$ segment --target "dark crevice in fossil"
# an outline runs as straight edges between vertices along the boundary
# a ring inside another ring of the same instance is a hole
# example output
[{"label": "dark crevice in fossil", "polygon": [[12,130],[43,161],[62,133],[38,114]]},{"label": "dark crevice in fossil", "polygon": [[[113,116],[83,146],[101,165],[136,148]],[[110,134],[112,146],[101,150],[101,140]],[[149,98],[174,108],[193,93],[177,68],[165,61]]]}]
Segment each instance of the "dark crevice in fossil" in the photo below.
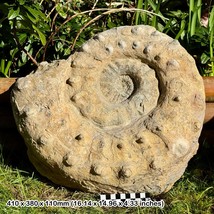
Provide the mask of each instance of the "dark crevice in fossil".
[{"label": "dark crevice in fossil", "polygon": [[67,84],[70,86],[74,86],[72,84],[74,83],[72,81],[69,77],[66,81],[66,85]]},{"label": "dark crevice in fossil", "polygon": [[80,134],[76,136],[75,139],[79,141],[83,139],[83,136]]},{"label": "dark crevice in fossil", "polygon": [[140,138],[134,141],[139,144],[140,144],[144,143],[142,138]]},{"label": "dark crevice in fossil", "polygon": [[126,71],[126,75],[128,75],[131,79],[133,83],[134,86],[133,89],[132,93],[130,95],[127,99],[128,100],[130,99],[136,94],[140,87],[140,79],[143,78],[137,75],[139,74],[136,74],[130,71]]},{"label": "dark crevice in fossil", "polygon": [[152,69],[155,71],[155,75],[157,80],[158,80],[158,85],[159,95],[157,103],[157,105],[161,105],[165,99],[167,91],[165,83],[163,81],[163,77],[160,75],[163,75],[163,72],[161,72],[161,69],[153,64],[154,63],[148,62],[147,62],[148,63],[147,65]]},{"label": "dark crevice in fossil", "polygon": [[117,144],[117,147],[120,151],[123,147],[122,144]]}]

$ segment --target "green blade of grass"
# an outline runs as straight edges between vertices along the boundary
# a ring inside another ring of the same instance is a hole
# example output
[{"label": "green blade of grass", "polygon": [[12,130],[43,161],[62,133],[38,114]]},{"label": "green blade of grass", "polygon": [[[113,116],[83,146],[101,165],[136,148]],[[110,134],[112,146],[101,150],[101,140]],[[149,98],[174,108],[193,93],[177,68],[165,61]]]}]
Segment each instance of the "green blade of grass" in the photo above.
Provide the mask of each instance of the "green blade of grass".
[{"label": "green blade of grass", "polygon": [[5,67],[5,59],[1,59],[1,73],[5,74],[4,73]]},{"label": "green blade of grass", "polygon": [[[143,13],[143,18],[144,24],[148,24],[149,18],[148,20],[148,15],[146,12],[144,15]],[[148,1],[146,0],[144,3],[144,10],[148,11]]]},{"label": "green blade of grass", "polygon": [[9,77],[9,70],[12,64],[12,63],[11,59],[10,61],[8,61],[7,65],[4,71],[4,75],[7,77]]},{"label": "green blade of grass", "polygon": [[181,36],[184,31],[185,31],[186,21],[184,18],[181,22],[180,27],[180,29],[178,33],[175,38],[176,39],[178,40]]},{"label": "green blade of grass", "polygon": [[166,23],[166,25],[164,27],[163,31],[166,35],[169,31],[171,31],[173,32],[173,28],[172,23],[173,19],[171,17]]},{"label": "green blade of grass", "polygon": [[15,55],[18,51],[18,48],[15,49],[10,52],[12,52],[11,56],[11,60],[8,61],[6,67],[4,71],[4,75],[7,77],[11,76],[9,74],[9,70],[12,64],[12,60],[14,59]]},{"label": "green blade of grass", "polygon": [[195,30],[196,32],[197,25],[199,25],[201,17],[201,7],[202,5],[201,0],[197,0],[197,2],[193,1],[195,0],[190,0],[189,13],[189,19],[188,32],[190,37],[193,37],[191,36],[195,35]]},{"label": "green blade of grass", "polygon": [[207,188],[203,191],[202,192],[197,198],[197,201],[201,200],[201,199],[205,194],[206,192],[212,189],[213,189],[213,187],[209,187]]},{"label": "green blade of grass", "polygon": [[195,9],[192,16],[190,28],[190,37],[191,37],[195,34],[197,19],[197,10]]},{"label": "green blade of grass", "polygon": [[[136,14],[135,21],[135,25],[141,24],[140,23],[140,19],[139,21],[140,15],[140,11],[137,11]],[[137,9],[142,9],[143,5],[143,0],[138,0]]]},{"label": "green blade of grass", "polygon": [[188,30],[188,38],[191,34],[191,27],[192,23],[191,25],[192,19],[192,15],[194,8],[194,0],[189,0],[189,15]]},{"label": "green blade of grass", "polygon": [[201,12],[202,4],[202,0],[198,0],[197,3],[198,13],[197,11],[198,19],[198,23],[200,23],[201,19]]},{"label": "green blade of grass", "polygon": [[210,37],[209,40],[210,40],[209,43],[210,52],[211,68],[212,72],[211,75],[214,76],[214,52],[213,54],[214,42],[213,40],[214,36],[214,7],[212,7],[212,9],[210,13],[209,20],[208,24]]},{"label": "green blade of grass", "polygon": [[[163,17],[164,17],[160,10],[158,12],[157,7],[158,5],[151,0],[148,0],[148,4],[152,7],[153,11],[157,11],[157,14]],[[160,2],[161,4],[161,1],[159,0]],[[162,20],[164,20],[163,18]],[[159,3],[158,2],[158,4],[159,4]]]},{"label": "green blade of grass", "polygon": [[[158,24],[157,16],[153,16],[152,21],[152,26],[156,28],[157,28]],[[158,4],[156,5],[155,12],[157,14],[159,14],[160,10],[160,8],[161,0],[158,0]]]}]

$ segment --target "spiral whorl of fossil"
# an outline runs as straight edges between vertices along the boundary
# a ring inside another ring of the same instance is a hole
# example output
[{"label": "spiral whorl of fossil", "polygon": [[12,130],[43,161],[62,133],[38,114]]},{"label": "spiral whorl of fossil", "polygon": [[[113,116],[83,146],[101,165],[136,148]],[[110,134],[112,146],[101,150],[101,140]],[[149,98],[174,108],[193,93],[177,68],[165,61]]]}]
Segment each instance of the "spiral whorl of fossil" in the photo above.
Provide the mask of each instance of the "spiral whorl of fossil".
[{"label": "spiral whorl of fossil", "polygon": [[11,98],[15,120],[18,128],[25,140],[28,150],[28,156],[39,172],[58,184],[91,192],[105,193],[124,192],[148,192],[154,194],[159,194],[168,190],[182,175],[191,157],[196,153],[198,146],[198,139],[202,127],[205,108],[203,83],[195,65],[194,60],[178,42],[168,36],[157,31],[152,27],[141,25],[139,26],[127,26],[116,28],[100,33],[85,43],[80,50],[72,55],[66,60],[56,61],[50,64],[42,63],[36,72],[18,80],[12,92]]}]

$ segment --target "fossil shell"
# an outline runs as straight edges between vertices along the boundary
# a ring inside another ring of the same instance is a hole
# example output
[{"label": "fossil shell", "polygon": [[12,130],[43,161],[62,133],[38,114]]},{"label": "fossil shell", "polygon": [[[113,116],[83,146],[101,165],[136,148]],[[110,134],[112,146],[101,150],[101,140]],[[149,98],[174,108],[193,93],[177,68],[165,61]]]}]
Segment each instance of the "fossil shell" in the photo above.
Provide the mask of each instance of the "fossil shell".
[{"label": "fossil shell", "polygon": [[141,25],[132,27],[128,26],[116,28],[100,33],[85,43],[80,50],[72,55],[66,60],[60,60],[44,66],[40,66],[36,72],[18,80],[13,89],[11,99],[17,126],[27,145],[29,158],[38,170],[42,174],[58,184],[91,192],[105,193],[124,192],[148,192],[154,194],[159,194],[168,190],[182,175],[191,157],[196,153],[198,146],[198,139],[202,127],[205,108],[205,100],[203,82],[198,72],[193,59],[178,42],[148,26]]}]

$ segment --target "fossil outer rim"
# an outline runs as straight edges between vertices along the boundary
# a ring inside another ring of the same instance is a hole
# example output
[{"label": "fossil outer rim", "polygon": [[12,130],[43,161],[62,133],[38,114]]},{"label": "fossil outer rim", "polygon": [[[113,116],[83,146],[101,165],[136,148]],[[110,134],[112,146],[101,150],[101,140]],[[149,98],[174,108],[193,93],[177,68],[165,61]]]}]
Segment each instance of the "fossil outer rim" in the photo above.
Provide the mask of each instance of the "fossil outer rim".
[{"label": "fossil outer rim", "polygon": [[[11,101],[17,126],[27,145],[29,158],[38,170],[42,174],[58,184],[91,192],[149,192],[153,194],[159,194],[168,190],[183,173],[190,158],[196,153],[198,146],[197,142],[202,127],[205,107],[205,99],[202,79],[198,73],[193,58],[181,47],[178,42],[148,26],[127,27],[116,28],[99,34],[84,44],[81,50],[70,56],[68,60],[55,61],[51,64],[42,63],[36,72],[18,80],[11,93]],[[116,82],[110,74],[114,68],[121,74]],[[104,82],[110,82],[103,89]],[[130,70],[138,75],[130,74]],[[114,91],[109,90],[115,86]],[[128,69],[125,69],[127,63]],[[148,72],[144,71],[148,68]]]}]

